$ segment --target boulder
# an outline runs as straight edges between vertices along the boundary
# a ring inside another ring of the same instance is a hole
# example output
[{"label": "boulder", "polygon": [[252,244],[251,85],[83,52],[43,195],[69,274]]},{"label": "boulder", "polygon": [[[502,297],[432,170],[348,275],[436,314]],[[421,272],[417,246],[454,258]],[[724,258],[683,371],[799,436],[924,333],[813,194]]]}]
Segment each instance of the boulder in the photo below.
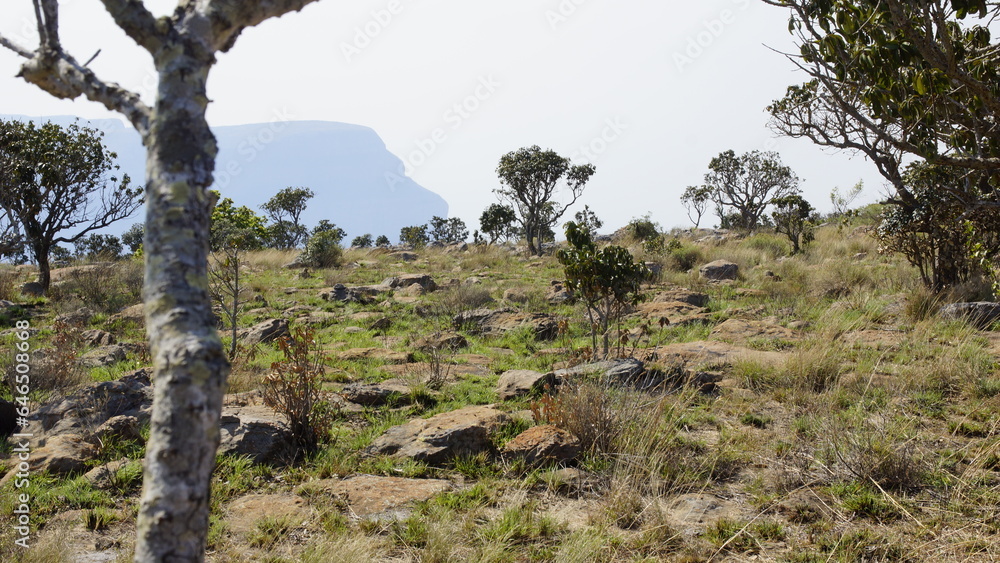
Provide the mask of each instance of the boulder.
[{"label": "boulder", "polygon": [[149,378],[153,370],[146,368],[125,376],[118,380],[98,383],[86,387],[68,397],[60,398],[45,404],[29,416],[29,423],[24,431],[41,437],[65,433],[88,434],[109,419],[117,415],[135,416],[140,423],[149,420],[153,393]]},{"label": "boulder", "polygon": [[509,288],[504,291],[502,298],[503,300],[511,303],[522,304],[527,303],[531,297],[524,290],[513,288]]},{"label": "boulder", "polygon": [[99,466],[95,467],[84,474],[84,478],[93,486],[99,489],[109,489],[113,487],[116,481],[116,475],[118,471],[130,464],[133,460],[122,458],[124,459],[115,460]]},{"label": "boulder", "polygon": [[416,253],[408,251],[398,251],[396,252],[392,252],[388,254],[388,257],[399,261],[406,262],[411,262],[416,261],[420,256]]},{"label": "boulder", "polygon": [[109,318],[109,322],[126,321],[134,322],[138,324],[143,324],[145,319],[144,312],[144,303],[140,303],[126,308],[113,315]]},{"label": "boulder", "polygon": [[437,290],[437,285],[431,276],[427,274],[403,274],[403,275],[388,278],[382,282],[382,285],[388,286],[394,289],[403,289],[413,285],[419,285],[426,291],[431,292]]},{"label": "boulder", "polygon": [[141,432],[140,428],[141,424],[137,417],[128,415],[118,415],[108,419],[99,426],[94,432],[91,438],[93,442],[105,443],[109,440],[142,440]]},{"label": "boulder", "polygon": [[104,367],[112,365],[125,359],[130,349],[129,346],[122,344],[113,344],[115,345],[102,346],[94,349],[86,353],[79,358],[79,363],[83,366],[89,368]]},{"label": "boulder", "polygon": [[221,442],[217,453],[230,455],[249,456],[256,463],[279,463],[291,461],[295,453],[291,433],[285,421],[284,416],[268,407],[260,405],[224,407],[220,423]]},{"label": "boulder", "polygon": [[226,518],[225,525],[227,530],[238,536],[248,537],[259,529],[261,521],[265,518],[273,519],[287,523],[292,528],[296,528],[316,518],[314,510],[308,506],[307,500],[299,496],[286,493],[266,494],[253,493],[230,502],[226,509]]},{"label": "boulder", "polygon": [[21,285],[20,291],[23,295],[37,297],[44,295],[45,292],[44,287],[41,283],[37,282],[28,282]]},{"label": "boulder", "polygon": [[409,396],[411,390],[409,386],[399,383],[384,382],[380,383],[349,383],[339,393],[342,398],[349,402],[365,406],[384,406],[395,398],[406,399],[399,402],[408,402]]},{"label": "boulder", "polygon": [[398,458],[408,458],[434,465],[441,464],[456,457],[473,455],[494,450],[489,436],[501,425],[509,421],[508,415],[489,406],[473,406],[437,415],[428,419],[416,419],[388,430],[365,450],[368,455],[386,455]]},{"label": "boulder", "polygon": [[352,303],[369,304],[375,301],[373,298],[365,293],[338,283],[331,288],[320,291],[319,296],[323,300],[328,301],[347,302]]},{"label": "boulder", "polygon": [[110,346],[116,343],[116,338],[111,333],[97,329],[85,330],[81,335],[84,343],[89,346],[94,347]]},{"label": "boulder", "polygon": [[273,341],[281,337],[290,335],[289,324],[287,319],[270,319],[257,324],[241,333],[241,338],[246,345],[252,345],[265,343]]},{"label": "boulder", "polygon": [[965,303],[955,303],[946,305],[941,308],[938,313],[939,317],[948,320],[963,320],[980,329],[986,329],[995,322],[1000,319],[1000,303],[992,302],[969,302]]},{"label": "boulder", "polygon": [[476,334],[493,337],[500,336],[507,332],[519,329],[526,326],[531,327],[537,340],[551,340],[556,338],[558,334],[558,323],[552,316],[539,313],[524,313],[506,309],[491,310],[487,309],[475,309],[458,314],[453,319],[454,326],[459,329],[465,328]]},{"label": "boulder", "polygon": [[701,266],[699,272],[703,278],[710,280],[733,280],[737,278],[739,271],[739,266],[732,262],[726,260],[720,259]]},{"label": "boulder", "polygon": [[559,304],[571,301],[574,299],[573,293],[566,289],[563,283],[558,281],[553,281],[550,285],[549,289],[545,297],[550,304]]},{"label": "boulder", "polygon": [[381,517],[399,519],[405,518],[409,512],[408,507],[414,503],[428,500],[441,493],[453,489],[450,481],[435,479],[416,479],[367,475],[358,475],[344,480],[330,479],[310,482],[299,486],[298,493],[308,496],[317,492],[322,492],[346,500],[351,514],[361,518]]},{"label": "boulder", "polygon": [[468,342],[466,338],[460,334],[453,332],[438,332],[418,339],[413,346],[418,350],[426,352],[447,350],[454,351],[468,346]]},{"label": "boulder", "polygon": [[46,471],[54,475],[65,476],[82,473],[86,470],[87,463],[99,454],[99,449],[79,434],[63,434],[45,439],[44,445],[32,451],[29,463],[30,468],[33,473]]},{"label": "boulder", "polygon": [[498,382],[497,387],[499,398],[502,400],[519,397],[541,389],[547,384],[551,384],[555,381],[552,373],[546,374],[531,370],[508,370],[501,375]]},{"label": "boulder", "polygon": [[347,361],[358,361],[377,360],[389,364],[400,364],[412,362],[414,358],[412,353],[396,351],[383,348],[355,348],[336,353],[337,359]]},{"label": "boulder", "polygon": [[581,444],[577,437],[566,431],[552,425],[541,425],[530,428],[514,438],[505,445],[501,453],[505,459],[511,460],[518,459],[522,460],[532,467],[547,463],[565,463],[576,458],[581,453]]},{"label": "boulder", "polygon": [[658,293],[651,301],[655,303],[666,303],[679,302],[688,304],[697,307],[707,307],[710,297],[706,294],[683,289],[678,290],[670,290]]},{"label": "boulder", "polygon": [[651,390],[661,387],[665,381],[664,373],[654,370],[647,370],[643,362],[635,358],[613,359],[556,370],[551,375],[560,383],[579,378],[596,378],[599,383],[606,386],[628,387],[640,390]]},{"label": "boulder", "polygon": [[71,312],[58,315],[54,318],[54,323],[60,323],[78,327],[86,326],[94,315],[94,311],[85,307],[81,308]]}]

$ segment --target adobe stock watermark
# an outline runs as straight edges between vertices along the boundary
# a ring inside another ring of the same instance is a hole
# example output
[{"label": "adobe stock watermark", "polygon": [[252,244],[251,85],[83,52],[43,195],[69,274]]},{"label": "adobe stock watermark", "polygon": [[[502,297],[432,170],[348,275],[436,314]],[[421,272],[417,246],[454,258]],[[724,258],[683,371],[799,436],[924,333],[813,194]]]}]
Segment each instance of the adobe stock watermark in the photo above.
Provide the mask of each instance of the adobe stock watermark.
[{"label": "adobe stock watermark", "polygon": [[225,163],[218,163],[214,175],[214,187],[218,189],[225,188],[234,179],[243,173],[244,166],[254,161],[266,148],[269,144],[273,143],[279,133],[287,127],[289,122],[294,119],[294,115],[284,108],[274,110],[272,119],[267,123],[262,125],[255,133],[244,138],[237,146],[237,152],[241,158],[231,158]]},{"label": "adobe stock watermark", "polygon": [[453,104],[442,114],[443,126],[436,127],[427,135],[415,140],[413,144],[414,148],[405,155],[400,171],[395,172],[385,172],[385,178],[390,190],[393,190],[417,169],[427,162],[449,138],[449,134],[459,130],[484,104],[494,96],[501,84],[491,75],[479,77],[477,84],[468,95]]},{"label": "adobe stock watermark", "polygon": [[354,34],[351,40],[341,42],[340,49],[347,63],[351,64],[356,57],[361,55],[393,22],[405,10],[402,0],[389,0],[384,8],[370,12],[371,18],[362,25],[355,27]]},{"label": "adobe stock watermark", "polygon": [[571,161],[583,160],[591,164],[595,164],[599,157],[607,151],[611,145],[620,139],[628,128],[628,125],[622,121],[620,117],[615,117],[606,119],[601,131],[589,141],[581,146],[569,156]]},{"label": "adobe stock watermark", "polygon": [[574,16],[583,4],[587,3],[588,0],[560,0],[558,4],[552,9],[547,10],[544,15],[552,30],[556,30],[561,25],[568,22],[571,17]]},{"label": "adobe stock watermark", "polygon": [[[31,433],[16,433],[11,436],[14,446],[11,451],[12,459],[15,463],[14,486],[16,490],[12,513],[13,518],[12,527],[14,534],[14,542],[18,547],[26,548],[30,547],[31,520],[31,495],[23,491],[30,486]],[[30,325],[29,321],[21,320],[15,324],[14,343],[15,353],[13,399],[18,426],[23,430],[28,425],[30,384]]]},{"label": "adobe stock watermark", "polygon": [[[714,18],[703,20],[698,31],[688,37],[684,49],[673,52],[673,60],[678,72],[683,72],[685,68],[691,65],[709,49],[724,33],[726,29],[735,24],[738,18],[737,12],[729,8],[725,8]],[[731,0],[733,5],[740,11],[744,11],[750,6],[750,0]]]}]

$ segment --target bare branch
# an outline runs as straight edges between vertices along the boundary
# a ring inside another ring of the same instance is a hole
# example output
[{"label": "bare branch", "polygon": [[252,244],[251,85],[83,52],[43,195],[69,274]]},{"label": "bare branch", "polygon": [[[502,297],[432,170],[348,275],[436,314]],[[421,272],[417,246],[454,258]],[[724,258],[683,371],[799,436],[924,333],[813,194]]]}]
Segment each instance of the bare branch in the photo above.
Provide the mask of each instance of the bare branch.
[{"label": "bare branch", "polygon": [[[207,0],[199,10],[202,15],[210,20],[212,27],[214,40],[212,46],[217,51],[226,52],[232,47],[240,33],[246,28],[254,26],[268,19],[278,17],[290,12],[297,11],[317,0],[273,0],[265,2],[246,2],[242,0]],[[191,4],[191,2],[185,2],[178,8],[179,10]]]},{"label": "bare branch", "polygon": [[15,43],[2,35],[0,35],[0,46],[5,48],[24,58],[29,59],[33,56],[33,52]]},{"label": "bare branch", "polygon": [[141,0],[102,0],[103,4],[118,26],[133,40],[152,54],[161,48],[165,37],[163,30],[167,24],[165,18],[162,26],[158,25],[157,19],[144,5]]}]

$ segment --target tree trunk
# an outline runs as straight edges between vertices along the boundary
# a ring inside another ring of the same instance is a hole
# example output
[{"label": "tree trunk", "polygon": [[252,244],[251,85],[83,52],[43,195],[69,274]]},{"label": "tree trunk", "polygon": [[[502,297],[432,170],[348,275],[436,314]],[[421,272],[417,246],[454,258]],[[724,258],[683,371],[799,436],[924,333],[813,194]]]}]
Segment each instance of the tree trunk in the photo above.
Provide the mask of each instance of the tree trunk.
[{"label": "tree trunk", "polygon": [[46,295],[49,290],[51,282],[51,270],[49,261],[50,247],[38,241],[40,240],[35,238],[36,242],[31,246],[38,269],[38,283],[42,286],[42,290]]},{"label": "tree trunk", "polygon": [[210,196],[207,189],[211,184],[217,145],[204,116],[208,100],[204,86],[213,59],[191,46],[173,51],[169,60],[156,60],[161,75],[156,105],[145,140],[147,151],[147,212],[144,241],[146,267],[145,298],[146,325],[154,367],[154,398],[150,437],[147,445],[141,501],[138,517],[135,562],[182,562],[203,560],[208,527],[210,479],[220,438],[219,425],[223,395],[229,368],[222,343],[215,328],[209,291],[207,265],[209,242]]}]

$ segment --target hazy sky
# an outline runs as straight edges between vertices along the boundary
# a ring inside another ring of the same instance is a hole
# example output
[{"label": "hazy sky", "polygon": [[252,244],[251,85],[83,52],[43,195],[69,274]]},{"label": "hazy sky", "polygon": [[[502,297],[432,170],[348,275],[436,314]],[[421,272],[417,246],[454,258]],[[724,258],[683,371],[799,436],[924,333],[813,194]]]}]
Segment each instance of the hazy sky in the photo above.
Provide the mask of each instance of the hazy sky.
[{"label": "hazy sky", "polygon": [[[866,202],[876,200],[883,184],[872,165],[859,157],[824,153],[807,142],[774,137],[766,128],[765,105],[782,95],[786,86],[803,80],[788,61],[767,47],[793,51],[785,12],[756,0],[651,1],[647,0],[512,0],[491,3],[466,0],[363,0],[349,3],[323,0],[302,10],[244,32],[231,52],[221,56],[211,76],[209,122],[214,125],[265,123],[279,119],[340,121],[373,127],[418,183],[444,196],[452,213],[476,228],[480,212],[495,199],[497,161],[505,152],[536,144],[598,167],[575,211],[587,203],[605,222],[606,232],[648,212],[666,228],[690,224],[678,198],[686,186],[700,183],[711,158],[723,151],[776,150],[800,177],[806,197],[820,210],[828,210],[831,188],[847,188],[864,178]],[[98,0],[61,0],[62,41],[81,62],[102,49],[90,66],[102,77],[139,91],[150,102],[156,81],[149,55],[116,28]],[[19,58],[0,48],[0,113],[40,116],[72,114],[94,119],[115,116],[98,104],[84,100],[60,101],[16,78]],[[6,0],[0,31],[28,47],[37,45],[30,0]],[[153,13],[169,13],[177,2],[145,0]]]}]

